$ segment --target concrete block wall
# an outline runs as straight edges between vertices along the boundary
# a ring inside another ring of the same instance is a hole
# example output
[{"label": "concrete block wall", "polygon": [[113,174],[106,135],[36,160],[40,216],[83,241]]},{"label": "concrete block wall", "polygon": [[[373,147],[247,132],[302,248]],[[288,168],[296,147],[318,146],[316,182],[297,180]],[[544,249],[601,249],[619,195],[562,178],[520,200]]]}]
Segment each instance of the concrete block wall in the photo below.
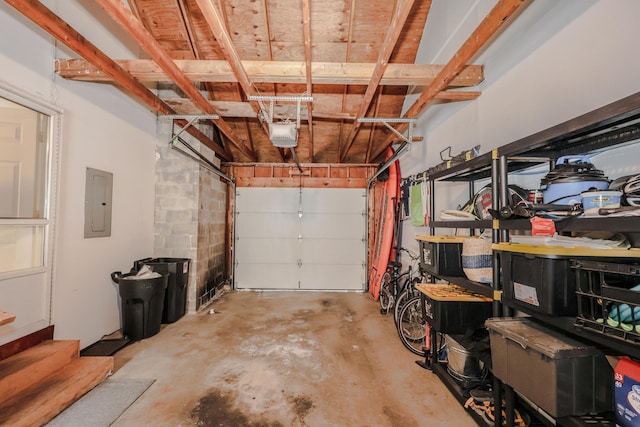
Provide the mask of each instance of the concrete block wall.
[{"label": "concrete block wall", "polygon": [[[191,259],[187,300],[187,312],[193,313],[198,310],[201,296],[224,280],[225,250],[225,232],[227,185],[214,174],[195,161],[172,149],[169,145],[171,126],[164,119],[158,122],[159,139],[156,148],[156,164],[154,240],[154,257],[174,257]],[[214,159],[213,152],[185,133],[180,136],[209,159]],[[207,128],[200,128],[206,133]]]},{"label": "concrete block wall", "polygon": [[207,170],[202,170],[200,177],[200,204],[198,225],[197,274],[198,287],[196,295],[201,296],[220,284],[225,278],[225,239],[226,205],[228,185],[213,173]]}]

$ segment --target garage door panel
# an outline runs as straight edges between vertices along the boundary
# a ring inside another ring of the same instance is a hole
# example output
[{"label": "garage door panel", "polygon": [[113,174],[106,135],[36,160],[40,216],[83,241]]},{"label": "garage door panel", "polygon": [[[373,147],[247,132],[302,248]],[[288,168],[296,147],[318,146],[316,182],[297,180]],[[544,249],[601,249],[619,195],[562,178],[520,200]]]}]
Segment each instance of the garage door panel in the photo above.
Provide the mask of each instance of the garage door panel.
[{"label": "garage door panel", "polygon": [[237,229],[242,229],[242,236],[246,238],[274,238],[297,239],[299,235],[298,228],[294,226],[300,219],[297,214],[287,213],[257,213],[253,212],[247,213],[242,213],[237,216]]},{"label": "garage door panel", "polygon": [[[288,212],[297,214],[299,207],[299,189],[291,188],[265,189],[266,188],[240,188],[236,193],[236,211],[241,212]],[[276,191],[268,191],[270,190],[278,190]]]},{"label": "garage door panel", "polygon": [[362,213],[365,199],[365,190],[361,189],[304,189],[302,198],[303,210],[305,212],[340,213]]},{"label": "garage door panel", "polygon": [[327,265],[323,266],[307,265],[301,271],[301,276],[300,280],[302,288],[312,290],[342,290],[346,289],[357,290],[364,290],[364,271],[356,269],[348,265]]},{"label": "garage door panel", "polygon": [[244,289],[297,289],[299,285],[298,273],[299,269],[298,265],[286,264],[256,264],[244,265],[240,263],[237,266],[236,284],[237,288]]},{"label": "garage door panel", "polygon": [[265,289],[363,290],[365,279],[364,261],[366,249],[364,239],[366,202],[364,189],[303,189],[302,218],[298,216],[300,191],[297,187],[292,189],[274,188],[244,188],[237,188],[236,242],[235,253],[236,265],[235,278],[237,288]]},{"label": "garage door panel", "polygon": [[301,243],[296,239],[262,239],[245,238],[237,240],[237,252],[236,261],[249,264],[258,263],[297,263],[301,256]]},{"label": "garage door panel", "polygon": [[313,264],[319,265],[324,264],[334,264],[355,265],[362,266],[364,262],[364,254],[362,242],[350,240],[308,239],[303,241],[301,258],[304,265]]},{"label": "garage door panel", "polygon": [[364,235],[364,221],[361,214],[306,214],[302,223],[302,234],[303,238],[325,238],[352,239],[361,240]]}]

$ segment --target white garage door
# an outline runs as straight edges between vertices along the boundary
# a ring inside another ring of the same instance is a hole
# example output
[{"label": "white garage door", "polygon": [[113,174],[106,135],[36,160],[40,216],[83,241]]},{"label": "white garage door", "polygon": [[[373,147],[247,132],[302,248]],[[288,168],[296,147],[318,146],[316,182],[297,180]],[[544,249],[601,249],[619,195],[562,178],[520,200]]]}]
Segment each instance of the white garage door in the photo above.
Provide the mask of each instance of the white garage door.
[{"label": "white garage door", "polygon": [[243,187],[236,190],[236,225],[235,284],[238,289],[296,289],[319,290],[364,290],[365,276],[365,226],[366,198],[364,189],[342,189],[304,188],[301,197],[299,188],[249,188]]}]

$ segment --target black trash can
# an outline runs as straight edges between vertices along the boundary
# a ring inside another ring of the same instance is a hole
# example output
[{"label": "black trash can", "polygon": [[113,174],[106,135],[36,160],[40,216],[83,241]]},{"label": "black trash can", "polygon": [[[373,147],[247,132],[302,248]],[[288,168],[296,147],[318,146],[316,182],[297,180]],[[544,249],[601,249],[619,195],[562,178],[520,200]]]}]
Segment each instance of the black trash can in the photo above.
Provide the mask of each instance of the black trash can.
[{"label": "black trash can", "polygon": [[123,275],[115,271],[112,275],[112,280],[118,284],[122,307],[123,327],[123,335],[133,341],[151,337],[160,331],[164,300],[168,282],[168,273],[159,272],[161,277],[146,279],[135,278],[135,272]]},{"label": "black trash can", "polygon": [[150,258],[139,260],[134,262],[134,270],[138,271],[143,265],[148,265],[155,271],[160,273],[165,272],[169,273],[168,284],[165,295],[162,322],[166,324],[175,322],[185,314],[186,308],[188,281],[190,265],[190,258],[166,258]]}]

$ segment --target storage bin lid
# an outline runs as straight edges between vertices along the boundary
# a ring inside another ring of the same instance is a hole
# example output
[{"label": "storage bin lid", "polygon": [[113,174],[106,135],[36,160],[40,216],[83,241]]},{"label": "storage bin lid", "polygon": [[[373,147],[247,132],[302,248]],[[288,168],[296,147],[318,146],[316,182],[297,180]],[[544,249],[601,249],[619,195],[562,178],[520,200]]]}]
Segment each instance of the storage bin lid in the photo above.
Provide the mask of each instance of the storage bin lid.
[{"label": "storage bin lid", "polygon": [[476,302],[491,302],[492,299],[470,291],[455,285],[447,284],[417,284],[416,288],[432,300],[441,301]]},{"label": "storage bin lid", "polygon": [[[489,330],[501,335],[506,339],[513,341],[526,349],[531,349],[546,356],[551,359],[563,359],[598,356],[603,355],[601,351],[592,346],[571,338],[541,325],[528,318],[491,318],[486,320],[485,325]],[[492,335],[491,339],[495,339]]]},{"label": "storage bin lid", "polygon": [[493,250],[508,252],[524,253],[544,256],[581,257],[628,258],[633,258],[640,257],[640,249],[635,248],[627,249],[618,248],[602,249],[597,249],[574,246],[576,247],[553,246],[542,245],[540,246],[516,243],[495,243],[491,246]]},{"label": "storage bin lid", "polygon": [[462,236],[440,235],[416,235],[415,238],[416,240],[437,243],[463,243],[464,239],[472,236]]}]

